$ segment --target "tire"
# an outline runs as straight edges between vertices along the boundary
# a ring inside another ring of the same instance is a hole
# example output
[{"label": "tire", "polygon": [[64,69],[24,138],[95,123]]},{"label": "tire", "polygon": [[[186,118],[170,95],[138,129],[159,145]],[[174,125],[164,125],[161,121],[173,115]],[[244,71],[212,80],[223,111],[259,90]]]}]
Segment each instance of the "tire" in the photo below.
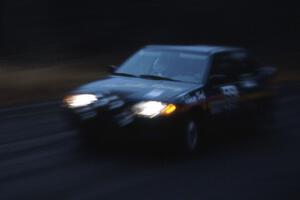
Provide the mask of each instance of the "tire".
[{"label": "tire", "polygon": [[185,128],[185,147],[186,151],[192,153],[197,151],[199,146],[199,133],[198,124],[193,120],[189,120]]},{"label": "tire", "polygon": [[196,153],[199,149],[199,143],[200,139],[199,130],[199,126],[196,120],[194,120],[190,119],[185,122],[184,123],[180,134],[178,138],[177,137],[176,148],[177,150],[179,146],[179,148],[180,152],[186,154],[191,154],[189,155]]}]

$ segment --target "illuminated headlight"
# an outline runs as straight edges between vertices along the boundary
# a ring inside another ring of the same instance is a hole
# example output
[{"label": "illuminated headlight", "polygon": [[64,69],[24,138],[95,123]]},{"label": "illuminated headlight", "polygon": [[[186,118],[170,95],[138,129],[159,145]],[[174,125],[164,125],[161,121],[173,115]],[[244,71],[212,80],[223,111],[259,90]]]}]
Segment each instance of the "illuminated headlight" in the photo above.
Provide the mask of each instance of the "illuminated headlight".
[{"label": "illuminated headlight", "polygon": [[79,94],[77,95],[71,95],[64,98],[64,104],[71,108],[75,108],[87,106],[97,101],[97,97],[95,95],[91,94]]},{"label": "illuminated headlight", "polygon": [[155,101],[145,101],[147,102],[142,102],[137,104],[133,106],[133,112],[137,115],[150,118],[153,118],[160,115],[168,115],[172,113],[176,110],[176,106],[173,104],[166,104],[161,102]]}]

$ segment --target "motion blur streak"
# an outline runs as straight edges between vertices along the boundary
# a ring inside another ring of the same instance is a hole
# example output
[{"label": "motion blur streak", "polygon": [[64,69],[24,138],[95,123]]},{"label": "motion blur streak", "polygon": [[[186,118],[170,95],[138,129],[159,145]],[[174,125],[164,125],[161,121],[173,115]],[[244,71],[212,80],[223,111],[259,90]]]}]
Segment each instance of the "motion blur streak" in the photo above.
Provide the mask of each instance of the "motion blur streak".
[{"label": "motion blur streak", "polygon": [[216,141],[209,138],[202,154],[191,158],[155,153],[155,148],[144,145],[122,145],[118,148],[108,146],[99,151],[92,149],[86,149],[81,146],[77,133],[66,124],[57,104],[43,104],[2,110],[0,120],[0,187],[1,199],[125,199],[240,199],[299,199],[299,180],[300,127],[299,123],[300,101],[300,83],[295,84],[286,84],[281,86],[280,95],[275,101],[276,106],[274,118],[264,121],[255,133],[250,130],[248,134],[237,122],[232,134],[220,138]]}]

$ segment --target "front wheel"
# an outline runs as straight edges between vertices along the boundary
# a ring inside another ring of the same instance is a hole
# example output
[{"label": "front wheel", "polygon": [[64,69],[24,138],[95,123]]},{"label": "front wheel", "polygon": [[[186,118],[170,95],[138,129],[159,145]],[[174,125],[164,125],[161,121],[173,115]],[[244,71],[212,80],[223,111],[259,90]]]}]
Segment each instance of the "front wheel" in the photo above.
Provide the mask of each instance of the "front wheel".
[{"label": "front wheel", "polygon": [[193,154],[194,153],[199,149],[199,141],[200,137],[199,132],[199,127],[198,123],[194,120],[190,119],[192,120],[187,120],[183,125],[181,130],[178,136],[179,136],[176,140],[176,149],[180,150],[183,153]]},{"label": "front wheel", "polygon": [[184,136],[185,136],[184,140],[185,138],[184,144],[185,142],[184,148],[189,152],[194,152],[198,149],[199,143],[199,133],[198,126],[194,120],[189,120],[187,124],[184,131],[185,131]]}]

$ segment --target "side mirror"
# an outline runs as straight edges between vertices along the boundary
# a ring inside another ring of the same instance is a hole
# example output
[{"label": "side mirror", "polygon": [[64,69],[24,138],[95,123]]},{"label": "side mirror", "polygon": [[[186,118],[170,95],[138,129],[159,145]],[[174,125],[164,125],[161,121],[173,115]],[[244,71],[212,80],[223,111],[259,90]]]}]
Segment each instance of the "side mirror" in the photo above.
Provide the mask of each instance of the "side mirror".
[{"label": "side mirror", "polygon": [[109,71],[109,73],[114,73],[118,68],[118,66],[114,65],[109,65],[108,69]]},{"label": "side mirror", "polygon": [[226,75],[222,74],[216,74],[211,76],[210,75],[208,82],[209,87],[220,85],[226,83],[227,77]]}]

